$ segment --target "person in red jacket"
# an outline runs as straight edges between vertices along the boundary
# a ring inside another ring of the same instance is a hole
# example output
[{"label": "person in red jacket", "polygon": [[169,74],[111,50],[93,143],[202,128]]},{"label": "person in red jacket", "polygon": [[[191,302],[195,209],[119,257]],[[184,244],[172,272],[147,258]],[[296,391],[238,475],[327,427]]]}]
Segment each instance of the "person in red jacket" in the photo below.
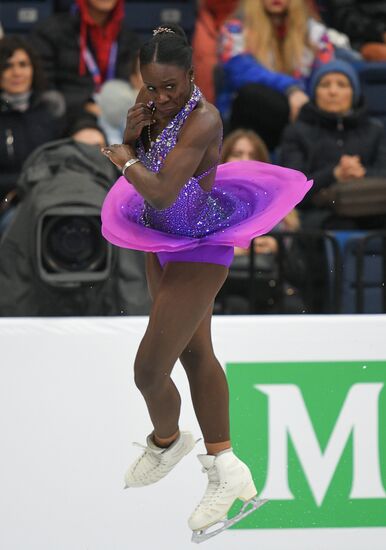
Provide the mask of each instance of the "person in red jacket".
[{"label": "person in red jacket", "polygon": [[193,48],[193,62],[195,69],[195,77],[197,84],[200,88],[208,101],[215,102],[215,89],[213,72],[218,61],[217,54],[217,44],[220,30],[222,25],[239,4],[239,0],[202,0],[197,16],[194,34],[192,42]]}]

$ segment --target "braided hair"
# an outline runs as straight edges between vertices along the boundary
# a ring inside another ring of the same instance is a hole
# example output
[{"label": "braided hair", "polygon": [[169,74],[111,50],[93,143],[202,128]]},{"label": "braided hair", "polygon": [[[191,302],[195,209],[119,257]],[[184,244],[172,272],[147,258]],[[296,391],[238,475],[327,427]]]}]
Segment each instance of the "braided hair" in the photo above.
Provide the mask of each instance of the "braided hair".
[{"label": "braided hair", "polygon": [[153,32],[153,37],[141,47],[139,56],[140,62],[140,66],[142,67],[150,63],[171,64],[186,70],[190,69],[192,65],[192,49],[184,31],[179,25],[163,25],[157,28]]}]

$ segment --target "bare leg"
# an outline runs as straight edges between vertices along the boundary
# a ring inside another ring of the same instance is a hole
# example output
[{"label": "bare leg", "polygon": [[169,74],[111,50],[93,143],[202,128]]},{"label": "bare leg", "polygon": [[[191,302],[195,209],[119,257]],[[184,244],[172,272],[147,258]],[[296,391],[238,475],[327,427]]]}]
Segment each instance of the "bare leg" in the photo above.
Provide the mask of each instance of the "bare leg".
[{"label": "bare leg", "polygon": [[193,263],[169,263],[158,279],[156,258],[152,255],[148,259],[148,278],[154,300],[147,329],[138,351],[135,363],[135,381],[146,401],[155,432],[161,438],[168,438],[177,431],[180,408],[180,397],[176,388],[170,377],[175,362],[185,349],[205,317],[225,279],[227,274],[227,268],[215,264]]},{"label": "bare leg", "polygon": [[[139,348],[135,367],[137,384],[146,401],[155,430],[154,439],[169,440],[178,428],[180,397],[169,376],[176,360],[179,356],[188,377],[194,408],[204,436],[208,454],[213,456],[198,456],[205,472],[217,472],[209,477],[208,488],[202,500],[189,519],[189,526],[194,531],[193,540],[199,542],[235,523],[265,502],[256,500],[256,491],[250,471],[231,451],[216,454],[229,447],[228,388],[224,373],[213,352],[210,329],[214,297],[225,280],[227,269],[211,264],[192,264],[182,263],[170,264],[162,271],[155,256],[150,255],[147,262],[149,287],[154,303],[150,317],[148,328]],[[190,434],[191,441],[184,444],[182,435],[169,450],[163,451],[158,456],[166,457],[161,468],[153,467],[156,462],[153,451],[152,462],[148,459],[149,447],[129,471],[125,478],[128,486],[141,486],[156,482],[167,474],[194,446],[194,440]],[[252,503],[253,508],[240,513],[223,525],[223,519],[237,497]],[[220,521],[222,526],[212,533],[205,533],[206,528]],[[176,448],[182,442],[176,459],[172,460],[172,448]],[[228,490],[223,490],[225,481]]]},{"label": "bare leg", "polygon": [[211,339],[211,326],[212,310],[211,306],[196,332],[180,357],[181,362],[187,374],[190,386],[192,399],[197,418],[200,425],[209,454],[214,454],[230,447],[229,422],[229,399],[227,382],[223,369],[214,354]]}]

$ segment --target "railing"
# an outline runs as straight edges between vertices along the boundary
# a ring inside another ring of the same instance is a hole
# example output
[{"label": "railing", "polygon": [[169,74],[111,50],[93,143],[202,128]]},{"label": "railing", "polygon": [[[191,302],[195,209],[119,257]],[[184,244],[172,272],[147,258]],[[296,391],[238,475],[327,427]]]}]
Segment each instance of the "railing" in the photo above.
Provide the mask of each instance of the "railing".
[{"label": "railing", "polygon": [[381,257],[382,267],[382,279],[381,283],[382,291],[382,311],[386,313],[386,287],[385,283],[386,279],[386,231],[376,231],[367,234],[358,239],[357,245],[356,264],[356,313],[364,313],[364,297],[366,285],[365,272],[366,246],[370,243],[378,239],[382,242],[379,251]]},{"label": "railing", "polygon": [[[247,256],[236,258],[231,267],[227,283],[218,298],[219,312],[228,313],[226,304],[235,281],[248,304],[244,313],[256,314],[268,312],[257,307],[262,284],[272,288],[276,300],[274,309],[270,313],[286,313],[285,302],[287,298],[285,291],[289,281],[298,291],[305,306],[297,313],[386,313],[386,231],[344,233],[344,239],[340,232],[324,231],[301,231],[297,232],[277,232],[269,234],[278,242],[278,251],[274,256],[271,270],[261,269],[261,254],[255,252],[252,243]],[[292,276],[289,267],[292,261],[295,265],[296,277]],[[371,243],[376,243],[378,238],[380,244],[368,250]],[[382,300],[377,298],[382,291]],[[373,264],[377,266],[376,270],[372,269]]]}]

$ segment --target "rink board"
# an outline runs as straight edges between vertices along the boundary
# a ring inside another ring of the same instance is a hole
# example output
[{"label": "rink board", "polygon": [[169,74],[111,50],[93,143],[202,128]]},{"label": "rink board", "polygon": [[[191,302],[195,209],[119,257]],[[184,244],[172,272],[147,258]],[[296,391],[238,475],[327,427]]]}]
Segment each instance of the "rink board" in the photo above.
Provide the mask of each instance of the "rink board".
[{"label": "rink board", "polygon": [[[151,430],[145,407],[133,383],[132,362],[146,324],[146,318],[77,319],[0,319],[1,362],[0,367],[0,548],[6,550],[149,550],[192,549],[186,520],[203,493],[206,482],[194,453],[187,457],[170,476],[151,488],[123,490],[123,472],[139,450],[130,441],[144,442],[144,435]],[[237,453],[250,463],[258,488],[272,501],[236,528],[206,542],[202,548],[257,550],[341,550],[386,549],[386,410],[386,316],[215,317],[213,328],[215,350],[227,371],[231,393],[232,434]],[[177,366],[173,374],[183,399],[181,426],[199,434],[181,367]],[[204,451],[200,442],[196,453]]]}]

